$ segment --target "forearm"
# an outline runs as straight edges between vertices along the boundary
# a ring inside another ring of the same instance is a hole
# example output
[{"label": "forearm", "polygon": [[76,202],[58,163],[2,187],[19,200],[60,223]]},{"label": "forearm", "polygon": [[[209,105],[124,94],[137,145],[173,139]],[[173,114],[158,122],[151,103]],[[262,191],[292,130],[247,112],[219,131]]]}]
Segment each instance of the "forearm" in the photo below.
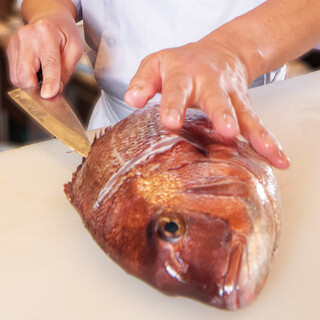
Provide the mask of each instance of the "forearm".
[{"label": "forearm", "polygon": [[230,39],[230,46],[233,46],[232,51],[237,48],[239,56],[248,69],[248,78],[249,82],[253,81],[257,76],[270,71],[301,55],[310,49],[320,41],[320,0],[269,0],[264,3],[253,10],[235,19],[203,39],[209,39],[213,36],[216,42],[217,36],[221,35],[221,41]]},{"label": "forearm", "polygon": [[75,21],[77,14],[76,9],[72,1],[68,0],[48,0],[44,1],[38,0],[24,0],[21,9],[22,17],[25,23],[32,23],[46,17],[54,15],[63,15],[71,18]]}]

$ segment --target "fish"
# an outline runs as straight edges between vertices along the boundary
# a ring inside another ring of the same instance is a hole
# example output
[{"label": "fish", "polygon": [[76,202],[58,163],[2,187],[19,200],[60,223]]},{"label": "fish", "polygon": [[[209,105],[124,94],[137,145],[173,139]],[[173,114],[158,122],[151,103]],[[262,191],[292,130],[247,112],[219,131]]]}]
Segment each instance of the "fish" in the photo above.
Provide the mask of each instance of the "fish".
[{"label": "fish", "polygon": [[256,298],[263,287],[270,270],[278,244],[281,226],[281,201],[276,179],[270,164],[253,150],[249,143],[240,138],[226,139],[218,135],[206,114],[196,109],[187,109],[183,129],[173,132],[163,127],[159,115],[159,104],[151,103],[109,128],[93,141],[88,155],[73,173],[72,180],[63,187],[69,201],[79,213],[85,226],[99,246],[105,251],[108,256],[128,273],[146,282],[166,295],[184,296],[221,309],[234,310],[246,307]]}]

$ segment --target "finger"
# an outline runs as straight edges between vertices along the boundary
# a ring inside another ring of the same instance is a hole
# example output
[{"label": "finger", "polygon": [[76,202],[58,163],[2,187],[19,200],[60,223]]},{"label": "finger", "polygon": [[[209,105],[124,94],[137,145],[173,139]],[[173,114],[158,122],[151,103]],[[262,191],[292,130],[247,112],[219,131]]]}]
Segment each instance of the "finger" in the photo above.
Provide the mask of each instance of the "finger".
[{"label": "finger", "polygon": [[11,38],[6,51],[8,61],[9,69],[9,73],[10,79],[12,83],[15,86],[19,86],[16,74],[16,70],[18,58],[18,44],[16,38],[16,36],[14,36]]},{"label": "finger", "polygon": [[61,86],[63,87],[69,80],[72,74],[75,67],[79,61],[83,53],[83,47],[81,39],[78,40],[80,41],[69,41],[66,45],[61,53]]},{"label": "finger", "polygon": [[232,104],[229,95],[220,90],[213,90],[207,90],[208,94],[206,98],[204,98],[200,104],[200,108],[204,110],[207,114],[209,118],[212,122],[215,129],[217,133],[227,138],[232,138],[236,136],[240,133],[240,130],[235,112]]},{"label": "finger", "polygon": [[162,94],[160,108],[160,118],[163,125],[169,129],[174,130],[178,130],[183,126],[184,118],[185,113],[192,93],[193,85],[192,78],[183,74],[184,73],[176,72],[172,74],[168,74],[164,80],[162,89],[161,94]]},{"label": "finger", "polygon": [[43,77],[43,81],[41,91],[41,96],[46,99],[54,97],[58,93],[60,89],[61,83],[61,63],[59,47],[53,44],[53,45],[47,47],[47,49],[40,58],[41,62]]},{"label": "finger", "polygon": [[16,53],[11,53],[14,60],[10,62],[12,70],[10,71],[12,74],[11,76],[16,86],[25,88],[28,87],[36,86],[38,82],[36,74],[39,67],[40,66],[39,61],[35,56],[34,52],[28,48],[20,45],[18,40],[15,47],[11,49],[16,51]]},{"label": "finger", "polygon": [[150,55],[142,61],[140,65],[138,70],[132,79],[130,83],[127,91],[124,98],[125,102],[135,107],[143,107],[155,94],[161,90],[161,77],[159,67],[159,61],[156,55]]},{"label": "finger", "polygon": [[261,121],[251,110],[248,106],[249,102],[247,97],[243,100],[238,98],[234,99],[238,105],[236,111],[242,135],[249,141],[254,149],[260,154],[266,158],[270,161],[272,165],[280,169],[288,168],[290,161],[285,154],[282,149],[279,143],[273,135],[269,132]]}]

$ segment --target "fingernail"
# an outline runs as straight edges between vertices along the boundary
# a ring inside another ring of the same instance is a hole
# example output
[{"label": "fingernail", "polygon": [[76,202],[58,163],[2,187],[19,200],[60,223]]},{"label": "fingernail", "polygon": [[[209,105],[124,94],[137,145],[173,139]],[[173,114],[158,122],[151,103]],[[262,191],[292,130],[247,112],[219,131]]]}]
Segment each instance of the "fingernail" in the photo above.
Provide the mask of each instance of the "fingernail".
[{"label": "fingernail", "polygon": [[282,150],[279,150],[278,153],[278,167],[281,168],[286,168],[288,167],[290,163],[290,159],[286,156]]},{"label": "fingernail", "polygon": [[272,134],[268,132],[264,132],[261,136],[263,137],[264,145],[266,153],[266,156],[270,159],[274,166],[280,169],[284,169],[289,167],[290,163],[290,159],[287,157],[279,143],[278,143],[276,139]]},{"label": "fingernail", "polygon": [[137,86],[133,86],[135,87],[130,87],[132,88],[128,89],[127,93],[129,93],[131,97],[135,98],[135,97],[139,95],[142,90],[142,88]]},{"label": "fingernail", "polygon": [[172,108],[168,108],[166,113],[167,121],[171,123],[180,123],[181,119],[181,114],[179,110],[171,107]]},{"label": "fingernail", "polygon": [[229,114],[224,114],[223,118],[225,123],[226,127],[230,133],[234,134],[238,134],[239,132],[239,127],[237,122],[234,117],[233,117]]},{"label": "fingernail", "polygon": [[[265,132],[263,132],[261,136],[262,136],[264,142],[264,146],[267,150],[268,149],[273,145],[276,143],[274,139],[271,137],[269,133]],[[279,148],[280,150],[280,147]]]},{"label": "fingernail", "polygon": [[135,100],[140,94],[142,90],[142,88],[137,86],[132,86],[134,87],[129,88],[126,93],[124,99],[128,104],[133,105],[135,104]]},{"label": "fingernail", "polygon": [[42,85],[41,92],[42,99],[43,98],[50,98],[52,97],[52,93],[53,87],[51,84],[45,84],[47,85]]},{"label": "fingernail", "polygon": [[135,86],[131,87],[128,91],[135,93],[137,93],[142,90],[142,87],[138,86]]},{"label": "fingernail", "polygon": [[217,131],[225,137],[228,138],[233,138],[239,134],[240,132],[240,130],[236,119],[231,115],[227,113],[223,114],[223,121],[219,120],[217,121],[216,126]]}]

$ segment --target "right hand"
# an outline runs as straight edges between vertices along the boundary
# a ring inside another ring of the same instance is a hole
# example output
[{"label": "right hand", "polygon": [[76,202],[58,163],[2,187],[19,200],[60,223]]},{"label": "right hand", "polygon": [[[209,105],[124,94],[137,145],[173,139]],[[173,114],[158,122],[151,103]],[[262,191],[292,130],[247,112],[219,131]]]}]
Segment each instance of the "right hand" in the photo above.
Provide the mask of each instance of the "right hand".
[{"label": "right hand", "polygon": [[83,52],[83,46],[81,37],[74,20],[69,17],[62,15],[54,15],[39,20],[22,27],[18,31],[10,40],[7,51],[9,65],[10,77],[12,84],[18,87],[32,87],[38,84],[37,72],[42,68],[43,81],[41,91],[42,98],[53,98],[57,93],[62,91],[63,86],[67,83],[73,71]]},{"label": "right hand", "polygon": [[143,60],[135,75],[131,81],[125,97],[127,103],[137,108],[142,107],[157,93],[161,91],[160,116],[162,124],[170,130],[180,130],[183,125],[185,113],[188,107],[198,107],[204,111],[212,122],[216,132],[225,138],[235,138],[240,132],[257,152],[269,160],[271,164],[280,169],[289,167],[289,161],[273,134],[267,130],[260,119],[254,114],[248,91],[248,86],[255,77],[249,77],[259,73],[251,71],[243,61],[248,60],[242,58],[244,50],[239,36],[235,39],[223,31],[223,27],[198,41],[180,47],[166,49],[152,54]]}]

